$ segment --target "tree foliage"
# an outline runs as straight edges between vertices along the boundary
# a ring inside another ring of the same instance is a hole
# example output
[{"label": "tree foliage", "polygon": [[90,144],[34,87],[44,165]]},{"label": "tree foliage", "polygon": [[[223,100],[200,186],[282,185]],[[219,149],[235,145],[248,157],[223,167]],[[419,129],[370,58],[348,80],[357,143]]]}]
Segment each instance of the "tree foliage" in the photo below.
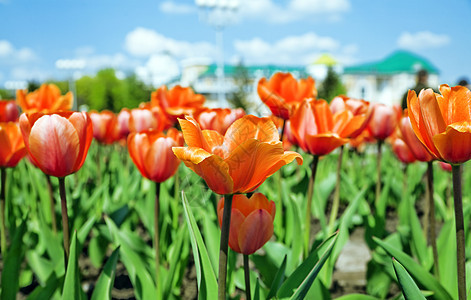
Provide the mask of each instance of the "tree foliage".
[{"label": "tree foliage", "polygon": [[320,86],[318,90],[318,98],[327,100],[329,102],[335,97],[342,94],[346,94],[346,89],[344,85],[343,85],[339,76],[334,70],[330,65],[326,77]]}]

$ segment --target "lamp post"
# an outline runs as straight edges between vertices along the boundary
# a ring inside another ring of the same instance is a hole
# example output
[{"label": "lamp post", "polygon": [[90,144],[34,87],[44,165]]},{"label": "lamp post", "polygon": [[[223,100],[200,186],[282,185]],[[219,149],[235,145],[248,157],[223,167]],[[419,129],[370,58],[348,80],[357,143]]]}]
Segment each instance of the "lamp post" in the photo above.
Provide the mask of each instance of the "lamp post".
[{"label": "lamp post", "polygon": [[216,71],[218,91],[218,101],[219,107],[227,107],[227,102],[225,96],[225,85],[224,62],[224,44],[223,31],[225,27],[235,22],[235,17],[239,7],[239,0],[196,0],[195,2],[200,11],[200,18],[214,28],[216,33],[216,43],[218,50],[217,67]]},{"label": "lamp post", "polygon": [[78,97],[77,99],[75,80],[73,71],[82,70],[85,66],[85,62],[84,60],[74,59],[58,59],[55,64],[56,68],[65,70],[69,70],[72,72],[71,73],[68,80],[69,89],[72,93],[74,98],[73,105],[73,110],[77,112],[78,106]]}]

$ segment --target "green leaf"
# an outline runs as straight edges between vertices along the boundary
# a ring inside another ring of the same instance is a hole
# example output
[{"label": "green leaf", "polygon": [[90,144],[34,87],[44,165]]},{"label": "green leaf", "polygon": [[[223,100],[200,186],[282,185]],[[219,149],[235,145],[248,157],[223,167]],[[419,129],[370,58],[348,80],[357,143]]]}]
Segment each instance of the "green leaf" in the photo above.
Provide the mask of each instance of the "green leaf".
[{"label": "green leaf", "polygon": [[79,272],[78,263],[78,254],[77,247],[78,249],[77,240],[77,233],[78,232],[74,231],[71,241],[70,250],[67,269],[66,272],[63,290],[62,299],[67,300],[80,300],[82,292],[81,288]]},{"label": "green leaf", "polygon": [[9,249],[5,256],[1,279],[1,299],[15,299],[17,293],[19,289],[19,280],[20,274],[21,264],[23,260],[25,252],[23,240],[23,237],[26,231],[26,221],[28,217],[26,217],[22,222],[19,228],[15,232],[12,242]]},{"label": "green leaf", "polygon": [[334,299],[337,300],[379,300],[379,298],[373,297],[368,295],[360,294],[351,294],[343,296],[342,296],[338,298]]},{"label": "green leaf", "polygon": [[[259,278],[257,278],[254,294],[254,295],[253,299],[256,300],[260,300],[260,283],[258,279]],[[268,296],[267,299],[269,299]]]},{"label": "green leaf", "polygon": [[413,277],[413,278],[428,290],[433,291],[436,299],[451,300],[453,299],[443,286],[439,283],[435,277],[428,272],[413,259],[410,256],[375,237],[373,237],[373,240],[390,255],[399,261]]},{"label": "green leaf", "polygon": [[266,298],[269,299],[275,296],[278,290],[282,284],[285,277],[286,264],[287,260],[287,255],[285,255],[282,263],[276,274],[271,286],[269,293]]},{"label": "green leaf", "polygon": [[182,198],[185,215],[190,234],[190,239],[193,251],[194,258],[197,275],[199,298],[204,299],[217,299],[218,287],[216,277],[212,268],[210,259],[200,232],[190,208],[184,192],[182,190]]},{"label": "green leaf", "polygon": [[398,261],[393,258],[393,266],[402,291],[404,296],[406,300],[425,300],[425,297],[424,297],[412,278],[404,268]]},{"label": "green leaf", "polygon": [[[278,290],[277,295],[280,298],[291,297],[295,291],[297,294],[298,292],[307,293],[318,272],[320,270],[330,254],[335,243],[337,234],[334,234],[329,237],[316,249],[311,252],[308,257],[287,279]],[[322,259],[318,260],[318,253],[323,253]]]},{"label": "green leaf", "polygon": [[92,295],[91,299],[94,300],[108,299],[112,299],[111,294],[116,273],[116,267],[119,255],[119,247],[115,249],[106,263],[102,272],[99,277]]},{"label": "green leaf", "polygon": [[54,294],[55,293],[57,289],[61,287],[63,283],[63,277],[57,278],[55,273],[53,273],[47,281],[44,287],[42,286],[37,286],[32,293],[28,295],[27,300],[33,300],[52,299]]}]

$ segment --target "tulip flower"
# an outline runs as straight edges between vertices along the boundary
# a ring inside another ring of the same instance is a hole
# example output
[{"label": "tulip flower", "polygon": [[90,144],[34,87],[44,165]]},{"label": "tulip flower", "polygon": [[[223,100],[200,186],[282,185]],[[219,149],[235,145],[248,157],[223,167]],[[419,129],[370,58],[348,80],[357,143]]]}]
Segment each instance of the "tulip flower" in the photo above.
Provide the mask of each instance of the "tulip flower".
[{"label": "tulip flower", "polygon": [[416,161],[416,158],[402,138],[398,137],[394,138],[394,139],[392,143],[392,148],[394,153],[400,161],[404,163],[404,164],[408,164],[412,163]]},{"label": "tulip flower", "polygon": [[7,231],[5,221],[5,215],[4,211],[6,198],[5,194],[6,186],[6,168],[10,168],[15,167],[18,163],[26,154],[26,150],[21,133],[20,129],[17,123],[11,122],[6,123],[0,122],[0,210],[1,226],[0,239],[1,241],[0,246],[2,255],[6,255],[7,239],[6,241]]},{"label": "tulip flower", "polygon": [[73,103],[73,96],[71,92],[69,92],[62,96],[60,90],[56,85],[52,84],[42,84],[38,90],[28,93],[24,90],[17,90],[16,99],[18,104],[24,112],[53,112],[63,110],[71,110]]},{"label": "tulip flower", "polygon": [[465,249],[463,213],[461,183],[461,164],[471,159],[471,92],[468,88],[461,86],[450,87],[446,85],[441,85],[439,94],[430,89],[422,90],[417,97],[416,91],[409,91],[407,99],[410,120],[413,129],[418,138],[436,159],[452,164],[454,198],[457,254],[458,292],[460,300],[466,299]]},{"label": "tulip flower", "polygon": [[67,265],[69,253],[69,230],[65,184],[64,177],[73,173],[79,170],[83,164],[87,155],[93,136],[93,128],[91,120],[87,113],[83,112],[67,112],[47,113],[37,112],[35,113],[25,113],[20,116],[20,126],[25,144],[27,150],[35,165],[48,175],[59,177],[59,184],[61,201],[64,243],[65,265]]},{"label": "tulip flower", "polygon": [[304,79],[296,80],[291,73],[285,73],[277,72],[268,80],[263,78],[258,82],[257,91],[260,98],[269,108],[274,115],[285,120],[289,119],[294,109],[306,98],[316,97],[317,93],[315,86],[315,81],[310,77]]},{"label": "tulip flower", "polygon": [[[249,198],[243,194],[234,195],[231,216],[229,243],[230,248],[234,251],[242,254],[249,255],[253,253],[259,249],[272,237],[274,228],[273,223],[276,210],[274,201],[269,201],[262,193],[255,193]],[[222,216],[224,205],[224,198],[222,197],[217,205],[218,219],[221,226],[222,224]]]},{"label": "tulip flower", "polygon": [[186,115],[194,113],[197,109],[202,107],[205,101],[205,97],[201,94],[197,94],[189,87],[184,87],[177,85],[169,90],[165,85],[163,85],[151,94],[151,103],[152,107],[160,107],[164,113],[168,116],[171,122],[176,122],[178,118],[182,118]]},{"label": "tulip flower", "polygon": [[158,107],[152,108],[148,105],[144,105],[139,108],[133,109],[130,111],[129,124],[129,128],[130,132],[141,132],[147,130],[153,129],[158,131],[162,131],[169,128],[170,124],[166,116]]},{"label": "tulip flower", "polygon": [[219,260],[218,299],[225,299],[227,262],[227,256],[232,199],[232,194],[252,192],[281,167],[295,159],[301,164],[303,158],[297,153],[284,150],[277,129],[273,122],[267,118],[260,118],[248,115],[236,121],[229,127],[224,136],[215,131],[209,130],[202,130],[196,121],[190,117],[179,120],[187,147],[174,147],[173,150],[176,156],[182,160],[187,166],[204,179],[210,189],[219,194],[225,195],[225,202],[222,221]]},{"label": "tulip flower", "polygon": [[158,131],[153,130],[149,130],[138,133],[131,133],[128,137],[128,147],[129,153],[134,163],[144,177],[153,181],[156,183],[156,188],[154,216],[154,243],[156,267],[156,282],[159,282],[160,265],[159,236],[159,215],[160,183],[165,181],[176,173],[180,162],[175,156],[172,151],[172,147],[177,146],[183,146],[183,138],[180,132],[174,128],[170,128],[166,135]]},{"label": "tulip flower", "polygon": [[0,100],[0,122],[16,122],[19,116],[19,111],[17,106],[14,100]]},{"label": "tulip flower", "polygon": [[93,135],[95,139],[99,142],[103,144],[112,144],[118,140],[118,123],[117,116],[112,112],[108,110],[105,110],[101,112],[91,111],[89,115],[93,125]]},{"label": "tulip flower", "polygon": [[130,132],[129,126],[129,122],[131,114],[129,109],[125,108],[124,108],[118,113],[117,117],[118,135],[119,139],[127,139],[128,136]]},{"label": "tulip flower", "polygon": [[222,108],[215,108],[213,109],[209,108],[205,108],[197,111],[193,116],[203,130],[214,130],[224,135],[228,128],[231,124],[245,115],[245,111],[241,108],[234,109]]},{"label": "tulip flower", "polygon": [[266,118],[260,118],[248,115],[232,123],[224,136],[215,131],[209,130],[202,130],[196,121],[190,117],[179,120],[187,147],[173,147],[174,154],[180,159],[191,169],[205,180],[209,188],[218,194],[248,193],[253,191],[282,166],[296,159],[300,165],[303,158],[297,153],[283,150],[282,144],[279,140],[279,134],[273,122]]},{"label": "tulip flower", "polygon": [[400,120],[398,124],[398,128],[399,128],[402,139],[407,145],[410,150],[416,159],[423,162],[430,162],[433,158],[428,150],[424,146],[417,137],[412,127],[411,122],[408,115],[408,111],[406,109],[403,116]]}]

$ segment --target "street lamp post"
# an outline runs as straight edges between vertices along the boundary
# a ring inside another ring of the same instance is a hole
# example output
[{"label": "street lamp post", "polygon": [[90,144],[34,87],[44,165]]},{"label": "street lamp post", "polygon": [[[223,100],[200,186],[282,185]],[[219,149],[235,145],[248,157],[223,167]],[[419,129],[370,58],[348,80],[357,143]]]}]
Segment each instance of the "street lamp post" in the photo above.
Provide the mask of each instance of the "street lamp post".
[{"label": "street lamp post", "polygon": [[235,22],[235,18],[239,5],[239,0],[195,0],[196,4],[200,11],[200,18],[214,28],[216,33],[216,44],[218,49],[217,66],[216,72],[217,80],[218,101],[219,107],[227,107],[227,102],[225,96],[225,92],[226,88],[225,85],[224,62],[224,44],[223,31],[225,27]]}]

